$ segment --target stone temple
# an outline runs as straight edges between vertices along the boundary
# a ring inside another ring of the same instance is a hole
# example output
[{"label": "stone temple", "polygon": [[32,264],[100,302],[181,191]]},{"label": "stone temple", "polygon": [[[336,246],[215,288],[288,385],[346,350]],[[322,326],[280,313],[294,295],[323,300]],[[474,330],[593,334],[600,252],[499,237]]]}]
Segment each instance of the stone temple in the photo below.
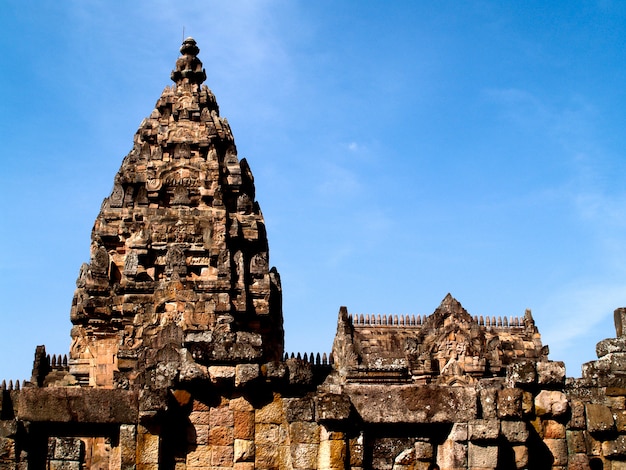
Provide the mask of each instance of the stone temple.
[{"label": "stone temple", "polygon": [[270,263],[264,219],[256,199],[253,176],[245,159],[239,159],[228,122],[220,116],[216,99],[204,83],[206,76],[195,40],[186,39],[167,87],[135,135],[133,146],[114,178],[112,192],[104,201],[92,231],[90,262],[81,267],[71,308],[72,342],[69,354],[48,356],[44,346],[37,346],[31,381],[3,384],[0,411],[0,470],[164,469],[187,470],[335,470],[588,469],[626,470],[626,308],[615,310],[616,337],[597,343],[597,359],[584,365],[581,379],[566,378],[564,363],[550,360],[530,310],[518,318],[473,317],[449,294],[430,316],[358,315],[341,306],[331,355],[285,355],[280,276]]}]

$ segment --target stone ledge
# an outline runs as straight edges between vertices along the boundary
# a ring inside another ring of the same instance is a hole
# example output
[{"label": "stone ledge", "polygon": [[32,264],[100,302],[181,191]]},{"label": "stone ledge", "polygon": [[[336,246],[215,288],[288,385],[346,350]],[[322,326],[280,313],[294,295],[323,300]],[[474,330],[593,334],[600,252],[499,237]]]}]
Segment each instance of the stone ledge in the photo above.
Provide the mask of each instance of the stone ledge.
[{"label": "stone ledge", "polygon": [[374,423],[445,423],[466,422],[477,417],[477,393],[475,389],[470,387],[427,386],[405,385],[351,385],[344,386],[344,393],[348,395],[355,408],[365,422]]},{"label": "stone ledge", "polygon": [[132,424],[137,422],[138,416],[138,395],[134,392],[122,390],[69,387],[60,387],[56,388],[41,388],[23,389],[19,395],[18,400],[17,419],[33,422],[54,422],[65,423],[69,422],[92,423],[121,423]]}]

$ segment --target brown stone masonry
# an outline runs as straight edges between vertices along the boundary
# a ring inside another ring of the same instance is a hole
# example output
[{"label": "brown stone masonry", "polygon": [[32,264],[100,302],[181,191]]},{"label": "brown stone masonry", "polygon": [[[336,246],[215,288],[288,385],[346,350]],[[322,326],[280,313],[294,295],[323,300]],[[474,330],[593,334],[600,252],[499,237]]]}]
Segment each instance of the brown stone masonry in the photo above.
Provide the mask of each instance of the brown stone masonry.
[{"label": "brown stone masonry", "polygon": [[92,230],[90,262],[81,266],[71,310],[72,342],[69,354],[49,356],[42,345],[36,349],[31,381],[2,383],[0,405],[0,470],[132,470],[341,470],[345,469],[410,470],[508,470],[513,469],[626,470],[626,307],[615,310],[616,337],[597,343],[597,360],[584,365],[581,379],[566,379],[564,363],[550,360],[530,310],[517,319],[472,317],[449,293],[430,316],[352,315],[341,306],[331,354],[285,354],[280,277],[270,263],[264,219],[256,199],[253,176],[245,159],[239,159],[228,121],[220,116],[216,99],[204,83],[206,76],[195,40],[187,38],[171,75],[174,85],[165,88],[154,109],[141,124],[114,180],[111,194],[105,198]]}]

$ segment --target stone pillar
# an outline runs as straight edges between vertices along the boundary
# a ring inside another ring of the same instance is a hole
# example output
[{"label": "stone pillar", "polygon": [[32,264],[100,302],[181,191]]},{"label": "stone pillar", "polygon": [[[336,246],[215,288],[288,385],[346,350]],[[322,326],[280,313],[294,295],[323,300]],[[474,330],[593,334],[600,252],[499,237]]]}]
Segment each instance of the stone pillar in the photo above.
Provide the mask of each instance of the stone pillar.
[{"label": "stone pillar", "polygon": [[137,428],[135,425],[123,424],[120,427],[119,442],[120,452],[121,470],[135,470],[136,466],[136,452],[137,448],[136,444],[137,432]]},{"label": "stone pillar", "polygon": [[159,436],[151,433],[146,427],[139,425],[137,428],[137,434],[136,461],[138,470],[158,470],[159,464]]},{"label": "stone pillar", "polygon": [[320,445],[319,449],[317,469],[322,470],[343,470],[346,468],[347,448],[344,433],[340,432],[332,431],[327,430],[325,426],[320,426]]}]

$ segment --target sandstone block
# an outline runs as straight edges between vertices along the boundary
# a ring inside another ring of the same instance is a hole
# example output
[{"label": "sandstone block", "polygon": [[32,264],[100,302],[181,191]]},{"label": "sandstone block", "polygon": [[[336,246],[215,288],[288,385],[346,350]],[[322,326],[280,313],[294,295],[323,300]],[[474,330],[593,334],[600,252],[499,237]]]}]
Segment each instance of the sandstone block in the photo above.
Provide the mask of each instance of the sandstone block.
[{"label": "sandstone block", "polygon": [[325,393],[327,394],[318,395],[315,400],[315,414],[318,421],[339,421],[348,419],[352,410],[350,399],[345,395],[333,394]]},{"label": "sandstone block", "polygon": [[517,445],[513,446],[513,450],[515,462],[516,469],[523,469],[527,468],[528,464],[529,457],[528,450],[527,446],[523,445]]},{"label": "sandstone block", "polygon": [[458,468],[463,469],[467,467],[467,459],[468,449],[467,444],[457,442],[449,440],[445,440],[444,443],[438,446],[437,459],[437,463],[441,469],[454,469]]},{"label": "sandstone block", "polygon": [[596,344],[596,353],[598,358],[602,358],[608,354],[618,352],[626,352],[626,337],[622,336],[622,337],[613,338],[609,338],[602,340]]},{"label": "sandstone block", "polygon": [[190,422],[194,425],[209,425],[210,415],[210,411],[192,411],[189,416]]},{"label": "sandstone block", "polygon": [[347,456],[347,452],[346,443],[342,440],[329,440],[320,442],[318,456],[318,469],[323,470],[335,470],[344,469]]},{"label": "sandstone block", "polygon": [[207,445],[199,445],[188,452],[186,458],[186,463],[188,468],[207,468],[211,466],[211,447]]},{"label": "sandstone block", "polygon": [[493,468],[495,469],[498,463],[498,446],[494,445],[488,445],[478,444],[470,441],[468,449],[468,460],[470,468]]},{"label": "sandstone block", "polygon": [[518,419],[522,418],[522,400],[523,394],[522,390],[515,388],[508,388],[498,391],[497,398],[497,418]]},{"label": "sandstone block", "polygon": [[276,469],[280,468],[280,456],[279,445],[276,443],[259,444],[258,442],[255,446],[255,469]]},{"label": "sandstone block", "polygon": [[276,424],[268,424],[262,423],[260,424],[256,424],[255,429],[255,441],[257,444],[264,445],[276,444],[282,442],[280,438],[281,438],[280,426]]},{"label": "sandstone block", "polygon": [[129,469],[130,467],[135,465],[136,459],[136,425],[126,425],[124,424],[120,426],[119,442],[120,444],[120,451],[121,465],[123,469]]},{"label": "sandstone block", "polygon": [[125,390],[72,387],[49,387],[47,388],[25,388],[20,391],[17,418],[24,421],[45,422],[76,422],[133,424],[137,422],[139,405],[137,393]]},{"label": "sandstone block", "polygon": [[414,447],[415,459],[419,460],[430,461],[433,457],[433,445],[429,442],[420,441],[416,441]]},{"label": "sandstone block", "polygon": [[527,441],[529,437],[529,431],[525,422],[521,421],[502,421],[500,424],[501,428],[501,432],[505,439],[512,443],[523,443]]},{"label": "sandstone block", "polygon": [[254,439],[255,427],[255,415],[253,411],[233,411],[234,429],[234,437],[238,439]]},{"label": "sandstone block", "polygon": [[209,422],[210,426],[217,426],[232,427],[234,424],[234,418],[233,411],[229,407],[223,406],[212,408],[211,407],[209,415]]},{"label": "sandstone block", "polygon": [[507,383],[513,387],[521,385],[529,385],[536,382],[537,378],[535,363],[531,361],[522,361],[513,364],[507,367]]},{"label": "sandstone block", "polygon": [[292,423],[289,425],[290,441],[293,443],[297,443],[316,444],[320,442],[320,428],[318,423],[298,421]]},{"label": "sandstone block", "polygon": [[301,421],[314,421],[314,404],[313,399],[306,397],[304,398],[294,398],[284,399],[285,416],[288,422]]},{"label": "sandstone block", "polygon": [[585,410],[585,406],[583,402],[579,400],[571,400],[570,404],[571,410],[571,416],[568,425],[569,429],[583,429],[586,427]]},{"label": "sandstone block", "polygon": [[233,446],[215,445],[211,447],[211,465],[214,467],[232,467],[234,462],[233,463],[234,451]]},{"label": "sandstone block", "polygon": [[143,427],[139,426],[137,438],[137,464],[159,464],[159,436],[151,434]]},{"label": "sandstone block", "polygon": [[545,386],[562,386],[565,381],[566,371],[564,362],[560,361],[548,361],[544,362],[536,362],[538,384]]},{"label": "sandstone block", "polygon": [[554,459],[553,463],[554,467],[559,465],[563,466],[567,465],[568,456],[567,449],[567,441],[564,439],[544,439],[544,442],[550,451]]},{"label": "sandstone block", "polygon": [[614,419],[611,411],[607,406],[598,404],[586,404],[585,409],[586,413],[587,429],[590,433],[601,433],[614,431],[615,427]]},{"label": "sandstone block", "polygon": [[589,457],[585,454],[580,453],[572,454],[570,453],[568,460],[568,465],[567,470],[590,470]]},{"label": "sandstone block", "polygon": [[255,466],[254,462],[235,462],[233,468],[233,470],[255,470]]},{"label": "sandstone block", "polygon": [[234,381],[235,375],[235,367],[231,366],[209,366],[208,369],[209,375],[212,382],[218,384],[225,384]]},{"label": "sandstone block", "polygon": [[569,409],[567,398],[563,392],[557,391],[542,390],[535,398],[535,411],[538,416],[551,416],[556,418],[563,417]]},{"label": "sandstone block", "polygon": [[496,418],[496,398],[497,392],[495,388],[487,388],[479,391],[479,398],[482,411],[482,418],[487,419],[492,418]]},{"label": "sandstone block", "polygon": [[292,460],[294,469],[315,469],[318,461],[318,452],[319,446],[316,444],[297,443],[290,446]]},{"label": "sandstone block", "polygon": [[489,420],[473,420],[469,422],[468,430],[469,440],[473,441],[480,440],[490,440],[497,439],[499,435],[500,427],[499,421],[495,419]]},{"label": "sandstone block", "polygon": [[[14,437],[17,432],[17,422],[14,420],[0,420],[0,437]],[[1,404],[2,400],[0,397],[0,413],[2,410]]]},{"label": "sandstone block", "polygon": [[451,423],[468,421],[476,418],[478,408],[477,391],[472,387],[449,387],[402,385],[359,385],[347,384],[344,389],[358,413],[366,423]]},{"label": "sandstone block", "polygon": [[190,437],[190,442],[199,445],[208,445],[209,441],[209,433],[210,425],[196,424],[194,426],[194,432],[195,436]]},{"label": "sandstone block", "polygon": [[81,470],[81,465],[79,461],[55,460],[49,460],[49,470]]},{"label": "sandstone block", "polygon": [[[0,438],[0,460],[9,461],[14,461],[16,456],[16,448],[15,441],[10,438]],[[54,456],[54,446],[53,449],[52,456]],[[48,455],[52,454],[51,453],[49,448],[49,450]]]},{"label": "sandstone block", "polygon": [[279,424],[284,421],[284,415],[283,404],[281,399],[277,394],[272,402],[255,411],[255,419],[256,423],[268,423]]},{"label": "sandstone block", "polygon": [[53,459],[60,460],[74,460],[78,461],[84,451],[84,442],[77,438],[49,438],[49,453]]},{"label": "sandstone block", "polygon": [[610,459],[618,459],[622,460],[626,455],[626,436],[620,434],[616,439],[602,442],[602,452],[604,456]]},{"label": "sandstone block", "polygon": [[360,437],[353,438],[349,440],[349,445],[350,467],[363,467],[363,452],[364,452],[362,435],[358,436]]},{"label": "sandstone block", "polygon": [[209,445],[216,446],[228,446],[233,445],[233,428],[224,426],[217,426],[213,427],[209,427],[209,435],[208,437]]},{"label": "sandstone block", "polygon": [[255,380],[260,376],[260,369],[258,364],[238,364],[235,368],[235,387],[241,387],[249,384]]},{"label": "sandstone block", "polygon": [[236,411],[254,411],[254,408],[250,402],[244,397],[237,397],[239,398],[234,398],[229,401],[228,404],[229,409]]},{"label": "sandstone block", "polygon": [[584,431],[576,430],[567,430],[566,435],[568,450],[569,453],[586,453],[586,441]]},{"label": "sandstone block", "polygon": [[532,393],[528,391],[523,391],[522,396],[522,412],[524,416],[530,415],[534,413],[534,397]]},{"label": "sandstone block", "polygon": [[454,423],[451,430],[450,434],[448,435],[448,439],[457,442],[462,442],[468,440],[468,423]]},{"label": "sandstone block", "polygon": [[565,425],[556,421],[548,419],[543,421],[544,431],[544,438],[558,439],[562,439],[566,438]]}]

